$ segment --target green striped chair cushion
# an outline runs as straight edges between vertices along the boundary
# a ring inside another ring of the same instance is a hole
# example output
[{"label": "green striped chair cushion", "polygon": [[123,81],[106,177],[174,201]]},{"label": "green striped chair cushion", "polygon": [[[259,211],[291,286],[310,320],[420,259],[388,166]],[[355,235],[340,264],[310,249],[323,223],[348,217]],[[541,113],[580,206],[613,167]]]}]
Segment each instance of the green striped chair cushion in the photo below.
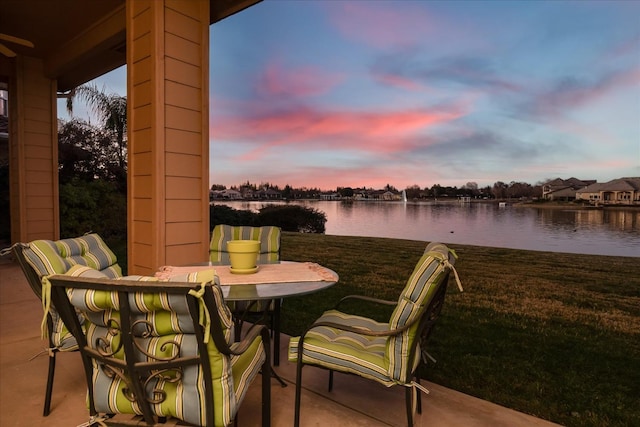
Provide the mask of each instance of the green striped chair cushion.
[{"label": "green striped chair cushion", "polygon": [[[148,353],[157,357],[172,357],[177,352],[182,356],[194,356],[199,351],[185,297],[157,293],[137,293],[130,297],[133,321],[143,321],[149,326],[133,328],[137,344]],[[231,422],[252,380],[258,372],[266,357],[261,339],[257,338],[251,345],[249,350],[238,356],[227,356],[219,352],[211,338],[206,345],[212,371],[212,381],[215,406],[215,425],[226,426]],[[181,375],[174,371],[165,372],[162,376],[153,377],[147,385],[149,390],[162,390],[166,395],[165,400],[152,406],[155,415],[174,417],[196,425],[205,425],[203,369],[199,365],[183,368]],[[96,348],[97,343],[105,339],[111,352],[119,348],[119,334],[109,334],[110,319],[118,321],[120,317],[118,296],[117,292],[70,289],[68,293],[71,303],[89,319],[86,326],[87,341],[91,347]],[[94,403],[97,411],[108,413],[142,414],[141,408],[126,398],[122,390],[128,387],[123,380],[116,375],[109,375],[94,363],[93,377]],[[169,281],[198,283],[213,282],[212,289],[218,312],[212,319],[219,319],[228,343],[232,346],[233,322],[213,270],[209,270],[172,277]],[[70,275],[96,277],[97,272],[84,267],[77,267],[68,271]],[[128,276],[120,279],[143,281],[159,281],[156,277]],[[140,361],[153,361],[153,359],[139,352]],[[125,358],[121,349],[114,357]]]},{"label": "green striped chair cushion", "polygon": [[[88,234],[81,237],[56,241],[46,240],[36,240],[29,243],[28,247],[23,252],[27,262],[41,278],[54,274],[64,274],[74,265],[88,266],[101,272],[108,277],[114,278],[122,275],[121,269],[114,254],[97,234]],[[61,351],[72,351],[77,349],[77,344],[74,337],[68,331],[54,308],[50,307],[49,311],[53,321],[53,328],[51,332],[51,341],[54,347]]]},{"label": "green striped chair cushion", "polygon": [[261,242],[260,253],[258,259],[259,263],[279,262],[280,256],[280,250],[281,228],[274,226],[264,226],[260,227],[242,226],[216,225],[213,230],[211,238],[209,251],[210,257],[210,261],[217,264],[229,264],[229,255],[226,248],[226,243],[230,240],[258,240]]},{"label": "green striped chair cushion", "polygon": [[[409,361],[409,354],[416,338],[419,322],[415,322],[412,326],[398,335],[387,337],[372,337],[325,326],[314,327],[307,332],[304,339],[302,363],[315,365],[338,371],[352,373],[374,380],[387,386],[410,383],[409,374],[414,371],[420,362],[420,349],[416,348],[414,359]],[[448,262],[449,249],[443,244],[430,244],[416,266],[400,296],[389,323],[380,323],[368,318],[343,313],[337,310],[326,311],[316,322],[330,322],[372,331],[385,331],[398,329],[414,321],[424,307],[428,306],[446,277],[446,273],[451,266]],[[297,362],[299,337],[291,337],[289,347],[289,361]]]},{"label": "green striped chair cushion", "polygon": [[52,274],[64,274],[74,265],[85,265],[102,272],[107,276],[113,278],[122,276],[122,272],[115,255],[97,234],[88,234],[77,238],[65,239],[56,241],[44,240],[36,240],[29,243],[29,248],[25,250],[25,256],[28,262],[41,277]]},{"label": "green striped chair cushion", "polygon": [[[385,357],[387,344],[387,337],[372,337],[322,326],[311,329],[304,338],[303,363],[316,365],[338,371],[351,373],[380,382],[386,386],[390,386],[395,383],[389,378]],[[337,310],[328,310],[316,322],[329,322],[359,327],[371,331],[381,331],[388,330],[388,324],[380,323],[368,318],[343,313]],[[299,337],[291,337],[289,345],[288,359],[293,363],[297,362]]]},{"label": "green striped chair cushion", "polygon": [[[414,269],[406,284],[390,319],[389,325],[391,329],[398,329],[416,320],[422,309],[428,306],[445,278],[449,268],[444,264],[449,255],[449,249],[443,244],[430,244]],[[409,360],[409,354],[419,326],[417,321],[410,328],[403,333],[390,338],[387,343],[386,357],[390,378],[403,383],[407,382],[408,364],[413,364],[411,372],[419,363],[420,351],[416,351],[414,360]]]}]

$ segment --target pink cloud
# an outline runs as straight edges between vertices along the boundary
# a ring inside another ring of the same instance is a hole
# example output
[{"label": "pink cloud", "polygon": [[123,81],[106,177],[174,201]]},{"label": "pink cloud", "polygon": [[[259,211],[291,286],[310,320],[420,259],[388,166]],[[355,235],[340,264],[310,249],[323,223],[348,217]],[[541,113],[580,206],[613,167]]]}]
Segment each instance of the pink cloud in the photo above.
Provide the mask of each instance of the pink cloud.
[{"label": "pink cloud", "polygon": [[283,95],[295,97],[320,95],[328,92],[343,80],[343,77],[336,73],[331,73],[311,67],[306,67],[294,68],[283,66],[280,61],[276,60],[267,65],[257,80],[257,89],[258,93],[269,96],[279,96]]},{"label": "pink cloud", "polygon": [[[610,129],[595,126],[586,121],[579,122],[566,117],[552,118],[552,122],[555,128],[568,134],[576,136],[580,140],[594,144],[598,144],[605,145],[609,147],[619,147],[624,146],[625,142],[618,136],[612,133]],[[599,167],[603,164],[601,156],[598,160]],[[575,159],[572,159],[572,166],[577,164]],[[593,162],[592,158],[589,162]]]},{"label": "pink cloud", "polygon": [[637,58],[638,52],[638,47],[640,43],[640,39],[636,36],[631,38],[620,43],[607,51],[604,56],[609,60],[630,55],[635,58]]},{"label": "pink cloud", "polygon": [[396,87],[410,91],[415,91],[424,89],[423,85],[419,83],[413,79],[404,77],[396,74],[388,73],[380,72],[382,73],[375,73],[374,71],[373,77],[378,81],[383,84],[391,86]]},{"label": "pink cloud", "polygon": [[296,144],[296,149],[308,149],[333,147],[337,149],[348,150],[374,151],[388,153],[399,152],[412,147],[411,136],[427,130],[431,127],[458,119],[467,113],[467,106],[449,106],[431,109],[382,112],[324,111],[305,108],[248,117],[228,117],[223,120],[212,119],[212,133],[219,139],[250,141],[257,146],[243,156],[243,160],[252,160],[263,155],[269,150],[277,146]]},{"label": "pink cloud", "polygon": [[578,81],[570,81],[564,82],[552,91],[539,97],[536,107],[536,111],[553,115],[566,108],[573,108],[583,106],[589,104],[607,94],[617,90],[623,90],[629,88],[636,88],[640,81],[640,68],[636,67],[622,72],[612,74],[605,76],[590,84],[586,84]]},{"label": "pink cloud", "polygon": [[476,36],[482,29],[474,28],[472,22],[467,20],[461,26],[459,21],[453,22],[450,17],[442,13],[429,10],[429,1],[403,1],[401,7],[393,2],[353,1],[351,2],[325,2],[328,6],[328,15],[331,23],[342,36],[348,40],[364,44],[379,49],[402,46],[419,45],[423,47],[430,45],[440,47],[445,39],[448,51],[464,46],[475,49],[493,48],[488,40]]},{"label": "pink cloud", "polygon": [[348,3],[341,3],[337,6],[330,9],[330,17],[334,26],[347,38],[376,47],[386,47],[414,43],[427,35],[437,23],[429,16],[418,1],[415,6],[405,2],[402,9],[392,6],[385,7],[373,2],[350,2]]}]

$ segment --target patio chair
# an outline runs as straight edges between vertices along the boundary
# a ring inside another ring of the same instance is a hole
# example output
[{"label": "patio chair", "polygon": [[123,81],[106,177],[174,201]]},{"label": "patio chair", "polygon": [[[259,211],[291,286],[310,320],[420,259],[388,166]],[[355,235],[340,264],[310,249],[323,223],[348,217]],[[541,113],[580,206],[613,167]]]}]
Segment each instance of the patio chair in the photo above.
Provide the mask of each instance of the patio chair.
[{"label": "patio chair", "polygon": [[[329,369],[329,392],[333,386],[333,371],[352,374],[376,381],[388,387],[399,385],[405,387],[406,410],[408,425],[413,426],[414,407],[421,413],[421,406],[418,390],[427,391],[420,384],[419,366],[431,358],[427,353],[427,341],[443,306],[449,274],[452,270],[461,291],[463,290],[454,269],[455,255],[445,244],[430,243],[414,269],[397,301],[386,301],[368,297],[351,295],[343,298],[334,309],[327,311],[299,337],[292,337],[289,346],[289,360],[297,363],[294,426],[299,426],[302,373],[304,364]],[[367,303],[395,306],[388,324],[338,310],[342,302],[354,299]]]},{"label": "patio chair", "polygon": [[[239,407],[252,382],[262,370],[262,426],[270,426],[270,376],[269,331],[265,325],[254,325],[240,342],[233,342],[233,321],[213,269],[173,277],[167,281],[155,277],[133,276],[111,279],[88,267],[74,266],[66,274],[49,276],[51,297],[65,323],[76,338],[82,358],[88,389],[89,425],[154,425],[172,420],[168,425],[229,426],[236,418]],[[76,314],[79,310],[86,320],[84,329]],[[112,414],[132,414],[133,418],[117,417]]]},{"label": "patio chair", "polygon": [[[241,239],[250,240],[257,240],[261,242],[258,264],[275,263],[280,262],[281,228],[274,226],[262,226],[258,227],[246,226],[216,225],[212,232],[209,252],[210,260],[213,265],[230,265],[230,260],[226,245],[228,241]],[[239,336],[243,320],[259,320],[266,317],[272,333],[274,347],[273,352],[273,361],[275,366],[279,366],[280,352],[280,312],[282,299],[267,301],[232,301],[226,302],[233,314],[236,321],[236,332]]]},{"label": "patio chair", "polygon": [[[122,275],[121,269],[117,262],[116,256],[107,246],[98,234],[88,234],[81,237],[56,241],[44,240],[36,240],[27,244],[19,243],[13,245],[12,251],[20,266],[31,288],[38,298],[42,299],[42,279],[48,275],[65,273],[71,266],[76,264],[88,266],[99,270],[108,277],[117,277]],[[43,322],[43,336],[48,338],[48,349],[49,363],[43,416],[49,416],[50,410],[56,360],[56,353],[61,352],[76,351],[78,347],[75,338],[68,332],[59,316],[55,306],[51,305]]]}]

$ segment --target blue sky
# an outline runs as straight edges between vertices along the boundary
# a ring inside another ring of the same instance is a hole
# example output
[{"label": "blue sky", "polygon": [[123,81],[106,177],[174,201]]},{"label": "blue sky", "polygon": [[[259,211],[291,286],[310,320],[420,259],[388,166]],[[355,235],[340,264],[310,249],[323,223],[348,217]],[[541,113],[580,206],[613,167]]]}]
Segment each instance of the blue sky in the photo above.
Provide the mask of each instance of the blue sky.
[{"label": "blue sky", "polygon": [[[237,185],[245,181],[327,189],[343,186],[380,188],[389,183],[395,187],[476,184],[483,186],[499,181],[523,181],[533,184],[558,177],[592,179],[602,182],[624,176],[640,176],[640,1],[338,1],[267,0],[211,27],[210,133],[211,184]],[[109,91],[125,93],[124,67],[95,80]]]}]

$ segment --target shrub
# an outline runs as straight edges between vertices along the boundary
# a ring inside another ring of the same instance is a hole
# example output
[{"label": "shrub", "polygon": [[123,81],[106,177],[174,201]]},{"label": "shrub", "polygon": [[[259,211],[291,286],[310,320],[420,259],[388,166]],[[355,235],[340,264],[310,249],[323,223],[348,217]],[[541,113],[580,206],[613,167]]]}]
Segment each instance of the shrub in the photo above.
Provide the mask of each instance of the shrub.
[{"label": "shrub", "polygon": [[210,210],[210,229],[213,230],[214,226],[220,224],[224,224],[236,226],[241,225],[260,226],[267,225],[278,226],[284,231],[289,231],[307,233],[325,233],[326,216],[324,212],[311,208],[295,205],[270,205],[261,209],[259,213],[255,213],[248,210],[237,210],[225,205],[211,205]]},{"label": "shrub", "polygon": [[275,225],[281,227],[283,231],[289,231],[305,233],[325,233],[326,214],[316,209],[297,205],[270,205],[261,209],[257,219],[257,225]]},{"label": "shrub", "polygon": [[126,195],[119,191],[115,182],[97,180],[88,182],[79,179],[75,179],[68,183],[60,185],[59,193],[60,201],[61,238],[80,236],[90,231],[98,233],[106,240],[119,240],[126,241],[127,217],[127,204]]},{"label": "shrub", "polygon": [[215,225],[224,224],[236,226],[245,225],[253,225],[258,214],[248,210],[238,210],[225,205],[212,205],[210,207],[210,231],[212,231]]}]

